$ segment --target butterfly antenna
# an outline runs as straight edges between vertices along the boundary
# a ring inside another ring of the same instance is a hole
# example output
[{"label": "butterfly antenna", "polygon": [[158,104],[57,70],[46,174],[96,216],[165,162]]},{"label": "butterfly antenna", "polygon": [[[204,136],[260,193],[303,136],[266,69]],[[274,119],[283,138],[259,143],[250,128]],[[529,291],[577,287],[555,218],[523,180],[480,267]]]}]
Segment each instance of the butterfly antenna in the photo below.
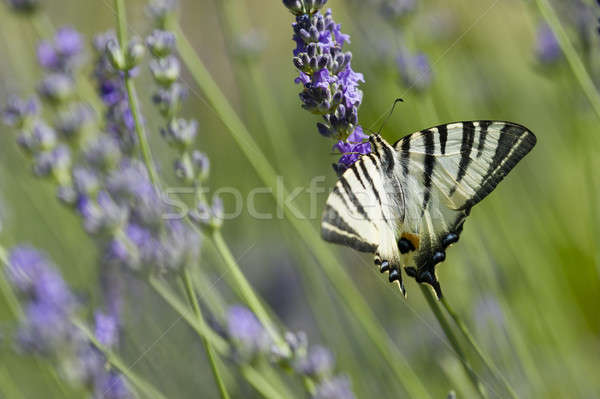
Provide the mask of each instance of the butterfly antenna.
[{"label": "butterfly antenna", "polygon": [[377,134],[380,134],[383,128],[387,123],[389,119],[392,115],[395,109],[396,105],[400,102],[404,102],[405,101],[401,98],[396,98],[388,114],[382,123],[380,127],[377,132]]}]

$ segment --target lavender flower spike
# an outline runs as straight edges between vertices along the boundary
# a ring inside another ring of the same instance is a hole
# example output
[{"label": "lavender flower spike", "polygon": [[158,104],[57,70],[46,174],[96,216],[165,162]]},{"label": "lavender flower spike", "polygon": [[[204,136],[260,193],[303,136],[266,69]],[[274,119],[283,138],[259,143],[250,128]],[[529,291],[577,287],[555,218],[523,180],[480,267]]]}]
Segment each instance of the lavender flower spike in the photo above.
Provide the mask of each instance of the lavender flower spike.
[{"label": "lavender flower spike", "polygon": [[341,26],[333,21],[331,9],[322,14],[318,11],[327,1],[303,0],[289,1],[285,0],[284,5],[289,8],[296,17],[296,22],[292,24],[294,32],[293,39],[296,43],[293,62],[299,73],[296,83],[303,85],[303,90],[300,94],[303,108],[313,113],[322,115],[324,121],[317,124],[318,131],[322,136],[336,138],[339,142],[334,148],[343,153],[342,157],[334,169],[339,173],[357,160],[360,154],[370,153],[370,145],[361,145],[365,136],[358,124],[358,109],[362,101],[363,94],[358,84],[365,81],[363,75],[354,71],[351,66],[352,53],[343,51],[343,46],[350,41],[349,36],[341,32]]}]

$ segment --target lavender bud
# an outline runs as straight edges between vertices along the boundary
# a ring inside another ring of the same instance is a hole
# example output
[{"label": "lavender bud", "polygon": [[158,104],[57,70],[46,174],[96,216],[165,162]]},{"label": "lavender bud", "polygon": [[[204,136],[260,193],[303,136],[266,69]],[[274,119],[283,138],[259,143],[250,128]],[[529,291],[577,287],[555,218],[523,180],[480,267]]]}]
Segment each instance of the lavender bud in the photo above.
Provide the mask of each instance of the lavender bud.
[{"label": "lavender bud", "polygon": [[172,86],[159,88],[153,97],[153,101],[157,106],[162,116],[166,119],[171,119],[178,111],[182,102],[187,95],[187,88],[181,84],[176,82],[171,85]]},{"label": "lavender bud", "polygon": [[300,15],[305,13],[304,10],[304,6],[302,1],[300,0],[283,0],[283,2],[284,6],[288,8],[294,15]]},{"label": "lavender bud", "polygon": [[286,332],[284,336],[285,341],[293,355],[298,356],[304,356],[308,347],[308,339],[306,333],[301,331],[295,334],[291,332]]},{"label": "lavender bud", "polygon": [[150,51],[153,56],[158,58],[162,58],[171,54],[175,48],[176,43],[176,39],[175,35],[171,32],[157,29],[153,31],[151,35],[146,38],[146,43]]},{"label": "lavender bud", "polygon": [[318,130],[321,135],[325,137],[332,137],[334,131],[330,129],[325,124],[318,122],[317,125]]},{"label": "lavender bud", "polygon": [[117,320],[113,317],[105,314],[101,312],[96,312],[94,316],[95,324],[95,329],[94,334],[98,341],[105,347],[110,348],[114,346],[118,341],[118,325]]},{"label": "lavender bud", "polygon": [[147,12],[152,19],[154,19],[156,24],[160,26],[164,25],[165,21],[169,14],[173,12],[176,5],[176,0],[151,0],[147,8]]},{"label": "lavender bud", "polygon": [[45,76],[37,89],[41,97],[50,102],[55,104],[62,103],[69,99],[74,92],[75,83],[72,78],[64,74],[56,73]]},{"label": "lavender bud", "polygon": [[190,219],[201,227],[207,229],[217,229],[222,226],[224,215],[224,210],[223,203],[220,197],[216,196],[213,199],[213,203],[212,207],[203,202],[198,202],[196,208],[189,213]]},{"label": "lavender bud", "polygon": [[181,180],[187,183],[190,183],[194,181],[194,166],[191,160],[187,155],[183,157],[175,160],[174,164],[174,168],[176,176]]},{"label": "lavender bud", "polygon": [[196,150],[192,152],[192,162],[196,170],[196,177],[197,181],[201,183],[205,181],[208,177],[210,172],[210,161],[207,155],[199,151]]},{"label": "lavender bud", "polygon": [[321,378],[330,375],[334,367],[334,358],[332,353],[327,349],[320,346],[316,346],[309,351],[308,355],[298,360],[295,369],[300,373],[313,378]]},{"label": "lavender bud", "polygon": [[549,65],[561,59],[562,55],[562,51],[555,35],[551,28],[547,24],[543,24],[538,27],[536,34],[536,39],[535,54],[540,63]]},{"label": "lavender bud", "polygon": [[60,202],[64,204],[69,206],[73,206],[76,204],[78,197],[78,193],[72,185],[67,184],[61,185],[57,188],[56,195]]},{"label": "lavender bud", "polygon": [[113,138],[107,135],[101,135],[91,143],[87,147],[84,152],[84,156],[87,162],[92,166],[102,171],[108,171],[114,169],[120,161],[122,156],[118,142]]},{"label": "lavender bud", "polygon": [[85,195],[89,195],[93,196],[97,193],[100,188],[100,181],[97,175],[91,170],[87,168],[81,167],[77,167],[73,169],[72,174],[74,188],[78,194]]},{"label": "lavender bud", "polygon": [[71,156],[68,147],[64,145],[59,145],[53,149],[42,152],[36,155],[34,162],[34,172],[37,176],[46,177],[52,174],[56,177],[58,181],[68,180],[69,172],[71,165]]},{"label": "lavender bud", "polygon": [[125,56],[127,70],[130,71],[134,68],[139,65],[145,53],[145,47],[142,40],[138,37],[132,38],[128,44],[127,49]]},{"label": "lavender bud", "polygon": [[27,100],[23,100],[14,95],[9,96],[7,104],[2,111],[2,117],[5,124],[18,128],[22,128],[34,119],[39,114],[39,105],[36,98],[31,98]]},{"label": "lavender bud", "polygon": [[197,122],[194,120],[188,120],[181,118],[177,119],[174,119],[169,122],[166,128],[162,129],[161,132],[168,144],[180,150],[184,150],[190,147],[194,142],[197,132]]},{"label": "lavender bud", "polygon": [[239,355],[247,359],[251,359],[264,352],[268,349],[271,343],[267,332],[253,313],[248,309],[242,306],[233,306],[228,309],[227,316],[227,332],[235,347]]},{"label": "lavender bud", "polygon": [[159,59],[155,59],[150,62],[150,68],[153,76],[156,81],[161,85],[165,86],[169,86],[175,82],[179,78],[180,74],[180,66],[179,62],[177,58],[173,56],[169,56],[164,58]]},{"label": "lavender bud", "polygon": [[80,139],[88,129],[92,126],[95,119],[95,114],[92,108],[88,105],[84,103],[76,103],[70,105],[68,109],[60,111],[56,125],[57,131],[68,140]]},{"label": "lavender bud", "polygon": [[31,145],[33,146],[28,149],[34,152],[49,150],[55,147],[57,140],[57,136],[55,132],[51,127],[44,123],[38,120],[35,124],[31,132]]},{"label": "lavender bud", "polygon": [[[127,67],[126,57],[118,42],[116,38],[111,36],[106,38],[104,42],[106,47],[105,49],[109,60],[113,68],[119,71],[126,71]],[[98,46],[102,43],[98,42]],[[100,38],[97,39],[100,40]]]}]

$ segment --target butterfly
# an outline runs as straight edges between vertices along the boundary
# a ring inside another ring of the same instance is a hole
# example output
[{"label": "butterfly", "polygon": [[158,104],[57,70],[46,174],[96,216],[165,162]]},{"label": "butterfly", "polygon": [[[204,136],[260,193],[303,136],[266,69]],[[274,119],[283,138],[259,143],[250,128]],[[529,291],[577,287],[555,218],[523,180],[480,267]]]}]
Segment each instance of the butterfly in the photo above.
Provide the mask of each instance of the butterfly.
[{"label": "butterfly", "polygon": [[536,144],[536,136],[524,126],[509,122],[479,120],[443,124],[408,135],[391,145],[376,133],[369,137],[372,152],[362,156],[342,174],[329,195],[323,213],[321,227],[322,238],[329,242],[346,245],[356,250],[374,254],[374,261],[381,273],[387,272],[391,283],[396,282],[405,297],[406,293],[402,278],[402,269],[419,283],[430,284],[439,299],[443,295],[435,270],[436,265],[445,260],[447,248],[458,241],[465,221],[472,207],[488,195],[512,169]]}]

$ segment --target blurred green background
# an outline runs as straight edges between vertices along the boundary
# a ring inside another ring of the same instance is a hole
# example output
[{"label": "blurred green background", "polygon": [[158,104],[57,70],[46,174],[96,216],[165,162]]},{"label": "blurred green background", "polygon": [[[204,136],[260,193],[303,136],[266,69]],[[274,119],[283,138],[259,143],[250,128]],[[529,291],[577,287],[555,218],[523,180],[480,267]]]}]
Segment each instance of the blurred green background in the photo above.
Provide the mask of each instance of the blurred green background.
[{"label": "blurred green background", "polygon": [[[419,1],[415,12],[395,22],[383,17],[376,1],[331,0],[327,3],[345,33],[352,35],[353,68],[365,75],[364,100],[359,113],[361,125],[375,129],[396,97],[405,98],[383,129],[383,136],[391,142],[413,131],[444,122],[475,119],[509,120],[525,125],[538,136],[538,144],[491,196],[474,209],[458,244],[449,251],[446,262],[437,269],[445,293],[478,342],[522,398],[600,398],[600,214],[598,198],[600,187],[600,116],[594,112],[564,57],[547,66],[536,59],[536,30],[543,20],[533,1]],[[181,0],[178,14],[182,26],[199,55],[288,187],[306,187],[314,176],[326,175],[325,187],[334,185],[332,143],[319,136],[314,125],[319,119],[300,108],[291,55],[292,16],[277,0]],[[403,383],[389,369],[362,326],[323,273],[314,254],[285,219],[257,220],[244,211],[240,217],[226,221],[222,231],[247,277],[288,329],[306,331],[310,341],[332,349],[340,372],[350,375],[357,397],[405,397]],[[0,136],[0,242],[7,247],[26,241],[48,252],[82,300],[91,307],[100,302],[96,248],[85,233],[78,218],[56,201],[52,184],[33,178],[29,164],[16,145],[14,132],[3,126]],[[460,364],[413,280],[407,283],[407,301],[372,267],[372,258],[345,248],[330,246],[387,333],[434,398],[441,398],[454,389],[459,398],[475,397]],[[124,360],[171,398],[217,397],[199,338],[142,283],[128,277],[125,338],[121,350]],[[193,89],[182,114],[200,120],[197,146],[211,157],[210,188],[235,187],[244,195],[263,184],[187,72],[183,76]],[[34,61],[36,33],[27,19],[14,16],[3,6],[0,12],[0,95],[33,93],[41,74]],[[9,335],[12,321],[4,303],[0,301],[0,397],[3,384],[11,383],[27,398],[64,396],[41,374],[36,359],[15,354]],[[96,33],[115,27],[111,1],[62,0],[44,3],[44,11],[55,26],[72,25],[91,39]],[[600,41],[596,32],[598,8],[591,0],[586,9],[585,35],[580,35],[579,2],[553,2],[570,39],[592,78],[600,83]],[[151,104],[151,76],[144,67],[137,82],[154,153],[166,181],[176,185],[171,169],[173,154],[158,135],[159,121]],[[431,85],[421,92],[405,88],[394,60],[403,46],[428,55],[433,73]],[[203,251],[206,292],[217,291],[222,299],[208,305],[218,320],[226,306],[240,301],[230,289],[219,257],[207,242]],[[151,29],[144,12],[145,1],[127,1],[131,32],[143,35]],[[253,397],[257,394],[240,379],[233,363],[227,362],[227,380],[238,380],[234,397]],[[507,396],[480,364],[474,364],[491,397]],[[257,196],[257,210],[275,212],[276,205],[268,195]],[[307,213],[310,205],[303,195],[296,204]],[[293,378],[287,377],[299,398],[304,395]],[[318,199],[319,211],[327,197],[323,193]],[[318,231],[319,216],[310,221]],[[224,195],[226,207],[232,207],[232,200]]]}]

